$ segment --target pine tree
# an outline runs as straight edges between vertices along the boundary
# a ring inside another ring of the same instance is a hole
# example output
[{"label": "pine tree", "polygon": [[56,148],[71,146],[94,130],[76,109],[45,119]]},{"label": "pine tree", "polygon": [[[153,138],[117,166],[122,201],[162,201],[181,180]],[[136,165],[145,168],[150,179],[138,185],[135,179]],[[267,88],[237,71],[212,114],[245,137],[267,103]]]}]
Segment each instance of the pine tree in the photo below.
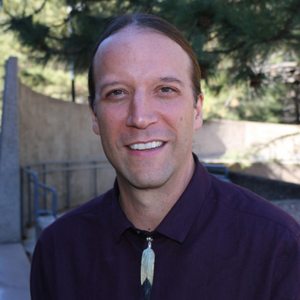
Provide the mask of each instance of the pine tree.
[{"label": "pine tree", "polygon": [[[266,102],[273,97],[281,106],[272,109],[270,104],[267,112],[273,115],[281,114],[281,121],[285,120],[294,123],[300,124],[300,65],[300,0],[125,0],[106,1],[102,0],[38,0],[33,3],[28,0],[10,0],[2,5],[10,17],[3,25],[7,29],[16,33],[21,42],[29,48],[39,62],[44,63],[54,59],[67,65],[73,65],[77,73],[87,69],[91,52],[97,40],[107,25],[113,17],[121,13],[139,11],[155,14],[169,21],[182,30],[192,44],[200,64],[203,78],[209,86],[211,91],[220,94],[233,85],[244,85],[248,89],[240,101],[247,101],[255,107],[255,99],[259,98]],[[245,111],[242,104],[234,110],[242,116]],[[258,107],[257,116],[266,114],[263,108],[260,113]],[[282,107],[286,108],[285,116],[282,112]],[[292,120],[288,109],[291,109],[293,116]],[[283,97],[288,104],[284,103]]]}]

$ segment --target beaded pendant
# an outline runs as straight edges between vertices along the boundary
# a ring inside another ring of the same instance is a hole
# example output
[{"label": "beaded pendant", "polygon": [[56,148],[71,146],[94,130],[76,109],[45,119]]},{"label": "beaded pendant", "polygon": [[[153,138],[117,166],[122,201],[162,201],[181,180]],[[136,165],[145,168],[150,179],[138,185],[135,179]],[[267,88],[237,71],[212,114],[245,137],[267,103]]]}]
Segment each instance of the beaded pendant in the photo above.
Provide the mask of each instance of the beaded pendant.
[{"label": "beaded pendant", "polygon": [[144,250],[142,254],[141,267],[141,281],[142,289],[144,296],[146,300],[150,300],[151,292],[153,283],[154,269],[155,258],[155,254],[151,247],[153,239],[151,237],[147,237],[148,247]]}]

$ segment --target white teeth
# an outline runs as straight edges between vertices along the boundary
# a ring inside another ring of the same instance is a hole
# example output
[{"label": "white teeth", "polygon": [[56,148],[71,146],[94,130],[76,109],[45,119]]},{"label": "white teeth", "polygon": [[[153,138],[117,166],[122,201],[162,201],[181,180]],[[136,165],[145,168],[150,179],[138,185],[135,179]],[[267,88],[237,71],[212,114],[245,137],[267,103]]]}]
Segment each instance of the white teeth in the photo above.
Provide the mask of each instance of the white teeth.
[{"label": "white teeth", "polygon": [[129,146],[130,149],[137,150],[149,150],[157,148],[163,145],[163,142],[157,141],[152,141],[154,142],[142,143],[134,144]]}]

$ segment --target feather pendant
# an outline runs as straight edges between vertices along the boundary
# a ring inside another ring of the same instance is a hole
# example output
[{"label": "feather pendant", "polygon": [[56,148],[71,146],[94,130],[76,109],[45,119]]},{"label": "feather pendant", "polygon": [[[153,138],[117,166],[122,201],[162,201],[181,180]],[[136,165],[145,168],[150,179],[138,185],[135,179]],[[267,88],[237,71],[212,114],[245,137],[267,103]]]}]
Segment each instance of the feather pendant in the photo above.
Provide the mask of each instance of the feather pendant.
[{"label": "feather pendant", "polygon": [[153,239],[151,237],[147,237],[148,244],[148,248],[144,250],[142,254],[141,267],[141,283],[144,296],[146,300],[150,300],[151,292],[153,283],[154,269],[155,258],[155,254],[151,247]]}]

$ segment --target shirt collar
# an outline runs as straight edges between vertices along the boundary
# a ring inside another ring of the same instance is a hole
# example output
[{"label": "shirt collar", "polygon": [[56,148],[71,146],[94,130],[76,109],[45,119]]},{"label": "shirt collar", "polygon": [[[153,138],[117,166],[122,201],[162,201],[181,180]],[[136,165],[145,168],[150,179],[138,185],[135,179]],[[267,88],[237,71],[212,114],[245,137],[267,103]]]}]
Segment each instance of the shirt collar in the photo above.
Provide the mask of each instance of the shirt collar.
[{"label": "shirt collar", "polygon": [[[160,224],[155,231],[160,234],[179,242],[183,243],[203,205],[206,195],[210,189],[211,181],[207,169],[201,165],[196,155],[193,154],[194,159],[196,164],[194,173],[190,182],[181,196],[173,207]],[[122,210],[118,200],[119,198],[119,189],[116,179],[114,186],[112,203],[114,232],[116,240],[119,241],[123,233],[129,228],[135,228],[133,224],[129,221]]]},{"label": "shirt collar", "polygon": [[128,229],[135,226],[127,219],[127,218],[120,205],[119,200],[119,196],[120,194],[117,179],[115,179],[112,197],[112,214],[113,228],[116,241],[119,242],[123,233]]}]

